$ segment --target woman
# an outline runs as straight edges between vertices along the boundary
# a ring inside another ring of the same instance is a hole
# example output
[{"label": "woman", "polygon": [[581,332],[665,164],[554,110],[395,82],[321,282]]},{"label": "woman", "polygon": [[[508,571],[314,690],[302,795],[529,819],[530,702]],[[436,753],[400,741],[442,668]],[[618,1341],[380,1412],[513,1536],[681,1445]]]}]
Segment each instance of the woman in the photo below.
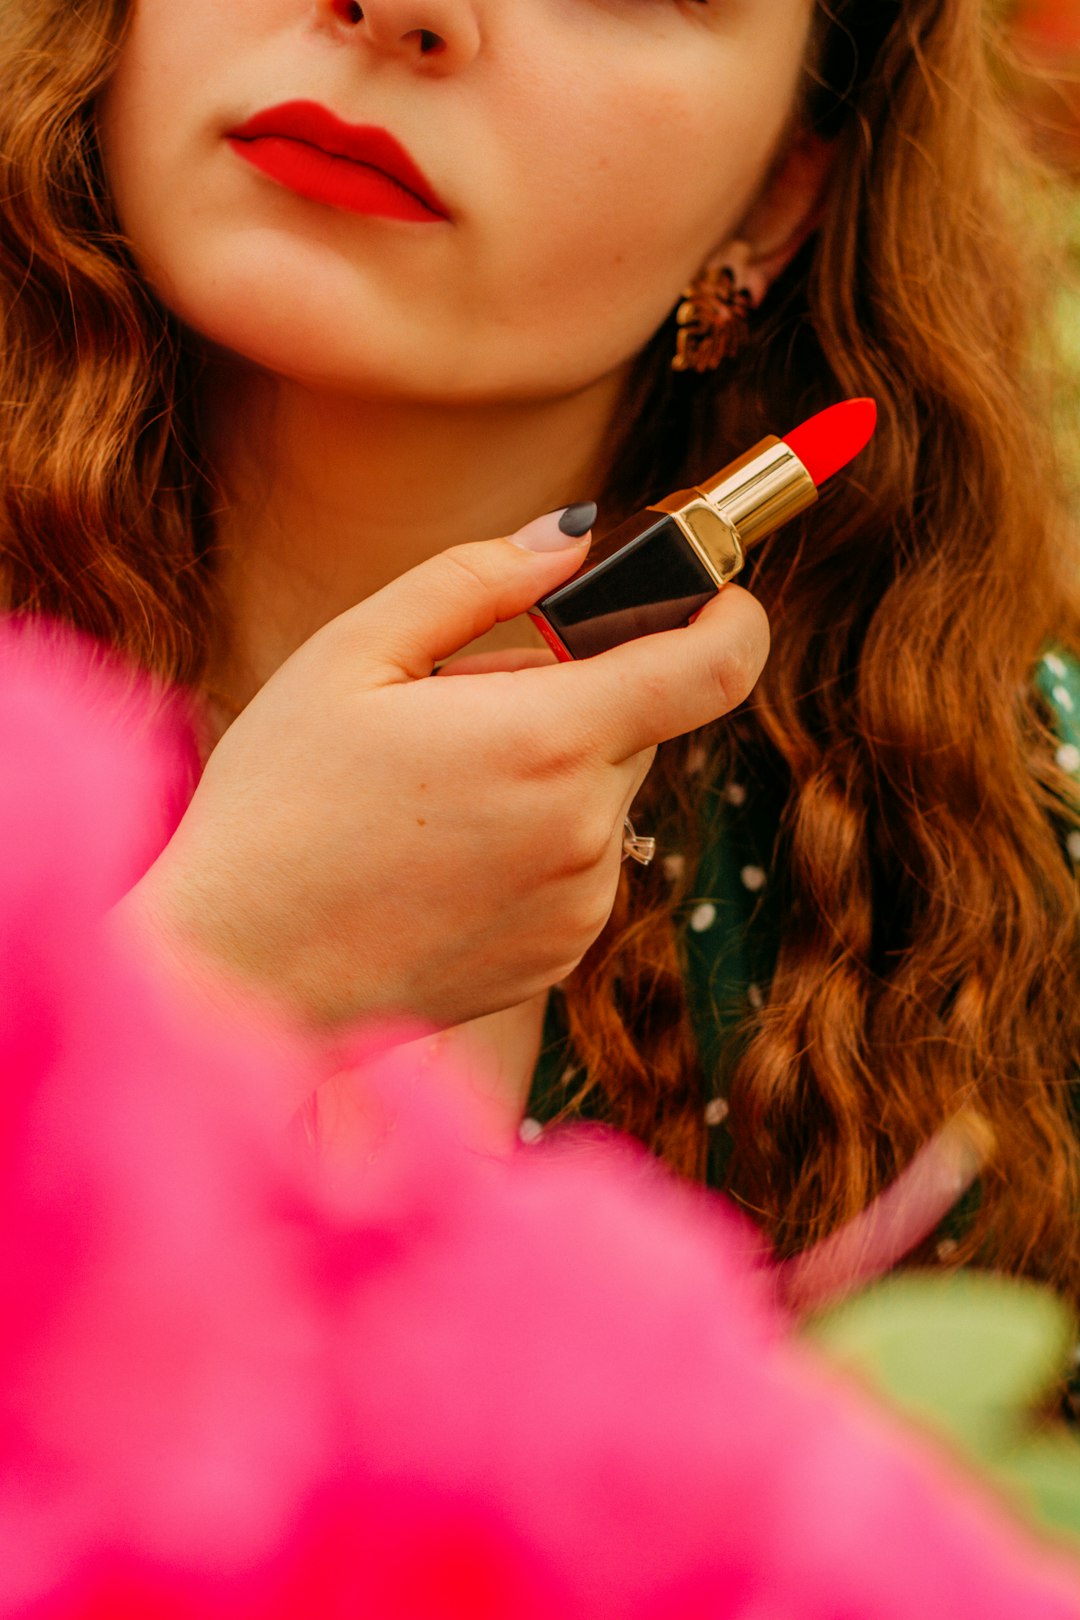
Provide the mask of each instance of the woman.
[{"label": "woman", "polygon": [[[981,0],[812,5],[811,0],[370,0],[188,0],[10,0],[4,11],[4,514],[8,608],[60,614],[205,696],[204,771],[177,833],[120,913],[173,960],[266,988],[312,1025],[402,1011],[480,1035],[499,1056],[505,1109],[516,1119],[593,1113],[641,1136],[680,1172],[723,1179],[789,1253],[855,1216],[962,1107],[990,1128],[978,1208],[954,1251],[1079,1287],[1078,1155],[1067,1090],[1080,1047],[1076,884],[1064,839],[1077,616],[1073,538],[1062,516],[1044,387],[1030,361],[1051,286],[1031,200],[1041,190],[999,102]],[[521,614],[580,564],[594,500],[599,532],[838,398],[870,393],[881,411],[875,442],[807,519],[776,534],[690,628],[555,667]],[[715,320],[728,352],[699,371],[675,312],[712,271],[731,289]],[[620,828],[629,807],[663,859],[620,871]],[[365,158],[396,167],[403,186],[354,166]]]}]

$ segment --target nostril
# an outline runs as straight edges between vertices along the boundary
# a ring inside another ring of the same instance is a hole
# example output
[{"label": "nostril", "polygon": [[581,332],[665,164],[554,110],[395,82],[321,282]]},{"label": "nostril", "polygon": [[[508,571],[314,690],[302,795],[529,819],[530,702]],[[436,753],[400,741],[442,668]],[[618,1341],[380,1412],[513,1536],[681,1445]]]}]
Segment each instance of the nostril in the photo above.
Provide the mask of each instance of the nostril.
[{"label": "nostril", "polygon": [[[364,17],[363,7],[354,0],[334,0],[334,11],[340,19],[352,25],[362,22]],[[419,32],[421,54],[436,54],[445,49],[445,42],[437,33],[424,29],[413,32]]]}]

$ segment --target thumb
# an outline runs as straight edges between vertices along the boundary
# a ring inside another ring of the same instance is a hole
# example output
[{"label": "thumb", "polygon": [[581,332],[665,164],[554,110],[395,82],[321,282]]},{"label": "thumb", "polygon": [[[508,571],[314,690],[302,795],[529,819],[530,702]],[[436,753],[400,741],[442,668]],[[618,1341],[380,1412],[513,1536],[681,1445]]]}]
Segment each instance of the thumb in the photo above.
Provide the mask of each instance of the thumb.
[{"label": "thumb", "polygon": [[365,659],[388,666],[390,679],[428,677],[435,665],[499,623],[517,616],[577,570],[586,557],[597,509],[594,502],[584,502],[556,510],[534,520],[510,537],[455,546],[410,570],[340,617],[358,640]]}]

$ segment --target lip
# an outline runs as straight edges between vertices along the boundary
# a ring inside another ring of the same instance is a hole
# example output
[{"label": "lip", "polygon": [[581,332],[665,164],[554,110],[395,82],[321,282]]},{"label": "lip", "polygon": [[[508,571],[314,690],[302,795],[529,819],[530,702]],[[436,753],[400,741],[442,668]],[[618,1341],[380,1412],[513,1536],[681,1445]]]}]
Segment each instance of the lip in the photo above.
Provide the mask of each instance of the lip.
[{"label": "lip", "polygon": [[[447,219],[450,211],[405,148],[383,127],[349,124],[320,104],[308,101],[293,101],[263,110],[227,133],[227,139],[242,155],[257,161],[259,153],[255,150],[261,142],[296,142],[332,159],[342,159],[368,170],[379,170],[420,203],[427,214]],[[370,193],[358,193],[356,212],[384,211],[370,206]],[[350,208],[347,189],[337,185],[331,200]],[[268,172],[274,173],[270,163],[256,162]],[[250,143],[251,153],[242,149]]]}]

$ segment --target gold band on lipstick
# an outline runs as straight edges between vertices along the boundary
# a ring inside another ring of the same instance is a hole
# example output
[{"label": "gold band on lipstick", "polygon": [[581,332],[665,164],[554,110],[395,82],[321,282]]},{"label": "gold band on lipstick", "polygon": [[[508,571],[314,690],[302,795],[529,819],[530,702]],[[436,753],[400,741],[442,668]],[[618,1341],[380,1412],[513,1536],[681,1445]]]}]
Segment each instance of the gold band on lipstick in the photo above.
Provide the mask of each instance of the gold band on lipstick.
[{"label": "gold band on lipstick", "polygon": [[744,565],[746,549],[813,505],[818,499],[818,489],[800,458],[779,438],[769,435],[707,482],[677,492],[646,509],[671,515],[718,588],[734,577]]}]

